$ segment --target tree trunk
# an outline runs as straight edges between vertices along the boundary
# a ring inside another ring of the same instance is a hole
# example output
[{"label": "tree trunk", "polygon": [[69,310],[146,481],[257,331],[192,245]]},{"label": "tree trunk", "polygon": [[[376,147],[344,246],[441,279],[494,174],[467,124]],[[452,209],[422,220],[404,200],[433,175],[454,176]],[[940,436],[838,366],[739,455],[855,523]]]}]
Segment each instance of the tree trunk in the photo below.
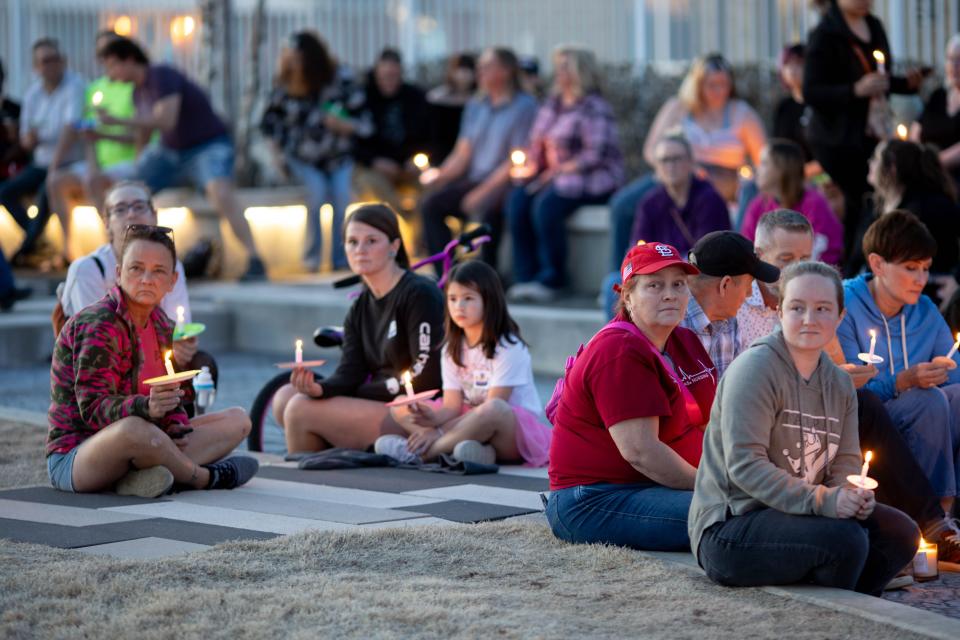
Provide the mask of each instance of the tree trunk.
[{"label": "tree trunk", "polygon": [[237,164],[237,182],[245,186],[252,185],[256,178],[256,167],[252,160],[251,153],[252,133],[254,129],[254,112],[261,89],[260,66],[260,58],[265,32],[266,17],[265,12],[265,0],[257,0],[251,18],[251,27],[249,47],[250,57],[248,61],[249,69],[240,108],[236,140]]}]

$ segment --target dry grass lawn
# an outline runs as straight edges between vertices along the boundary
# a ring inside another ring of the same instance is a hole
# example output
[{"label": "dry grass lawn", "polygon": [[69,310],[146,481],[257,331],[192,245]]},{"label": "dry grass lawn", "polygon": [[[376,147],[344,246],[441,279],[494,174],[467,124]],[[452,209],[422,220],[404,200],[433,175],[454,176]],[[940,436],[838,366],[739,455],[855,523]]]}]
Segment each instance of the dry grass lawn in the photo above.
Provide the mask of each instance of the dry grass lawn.
[{"label": "dry grass lawn", "polygon": [[[0,638],[230,638],[449,637],[516,638],[769,638],[787,635],[792,639],[844,637],[901,640],[916,636],[877,623],[751,589],[734,590],[717,587],[703,577],[632,551],[609,547],[567,545],[556,540],[541,522],[527,520],[451,527],[303,534],[262,542],[228,543],[200,553],[153,561],[126,561],[37,546],[0,541]],[[46,481],[36,450],[44,436],[35,429],[0,421],[0,479],[5,486]]]}]

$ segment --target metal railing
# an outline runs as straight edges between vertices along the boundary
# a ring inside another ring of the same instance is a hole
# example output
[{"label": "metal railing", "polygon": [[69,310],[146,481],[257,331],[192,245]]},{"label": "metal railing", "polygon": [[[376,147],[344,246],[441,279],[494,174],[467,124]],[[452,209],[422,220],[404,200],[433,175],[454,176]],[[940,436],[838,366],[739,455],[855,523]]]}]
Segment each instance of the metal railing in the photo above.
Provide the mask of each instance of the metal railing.
[{"label": "metal railing", "polygon": [[[602,61],[679,71],[694,55],[718,49],[733,61],[772,64],[784,43],[802,40],[818,19],[808,0],[267,0],[266,35],[259,73],[267,86],[274,71],[276,55],[288,34],[298,29],[314,29],[324,36],[339,59],[358,68],[369,66],[383,45],[400,47],[408,67],[443,58],[454,52],[498,44],[512,46],[518,53],[538,56],[548,70],[550,52],[557,44],[575,42],[593,49]],[[70,57],[71,67],[89,78],[97,75],[93,52],[93,35],[98,29],[110,26],[121,16],[129,17],[133,36],[145,43],[155,59],[172,62],[196,75],[200,68],[200,23],[196,3],[191,0],[1,0],[0,5],[0,54],[7,69],[7,94],[19,96],[31,80],[29,44],[39,36],[57,37]],[[874,10],[884,21],[896,57],[941,67],[945,41],[960,28],[960,4],[955,0],[876,0]],[[248,55],[253,0],[232,0],[232,55],[234,74],[229,83],[235,105],[248,70],[244,63]],[[198,22],[196,32],[174,43],[169,26],[176,16],[190,15]]]}]

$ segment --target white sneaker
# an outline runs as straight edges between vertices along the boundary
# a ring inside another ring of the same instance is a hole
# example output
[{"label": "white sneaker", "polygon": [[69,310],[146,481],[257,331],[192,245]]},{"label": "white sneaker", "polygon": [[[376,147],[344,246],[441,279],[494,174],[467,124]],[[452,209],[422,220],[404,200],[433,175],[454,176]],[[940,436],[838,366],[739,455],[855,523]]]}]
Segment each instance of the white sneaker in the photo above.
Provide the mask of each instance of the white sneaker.
[{"label": "white sneaker", "polygon": [[901,589],[914,584],[914,578],[910,575],[899,575],[890,580],[884,588],[884,590],[889,591]]},{"label": "white sneaker", "polygon": [[535,281],[515,285],[509,290],[513,292],[513,299],[508,292],[508,298],[517,301],[525,301],[537,303],[545,303],[550,302],[556,299],[558,295],[558,291],[539,282]]},{"label": "white sneaker", "polygon": [[517,283],[511,286],[506,292],[507,300],[516,302],[526,300],[528,291],[531,283],[527,282],[523,283]]},{"label": "white sneaker", "polygon": [[374,444],[374,452],[380,455],[385,455],[396,460],[402,464],[421,464],[423,459],[408,450],[407,439],[398,435],[385,435],[378,438]]},{"label": "white sneaker", "polygon": [[146,498],[156,498],[168,492],[174,483],[174,475],[165,467],[160,465],[144,469],[130,471],[116,483],[115,491],[118,495],[127,496],[136,496]]},{"label": "white sneaker", "polygon": [[452,453],[453,458],[461,461],[472,462],[491,465],[496,463],[496,452],[493,446],[484,444],[474,440],[464,440],[456,445]]}]

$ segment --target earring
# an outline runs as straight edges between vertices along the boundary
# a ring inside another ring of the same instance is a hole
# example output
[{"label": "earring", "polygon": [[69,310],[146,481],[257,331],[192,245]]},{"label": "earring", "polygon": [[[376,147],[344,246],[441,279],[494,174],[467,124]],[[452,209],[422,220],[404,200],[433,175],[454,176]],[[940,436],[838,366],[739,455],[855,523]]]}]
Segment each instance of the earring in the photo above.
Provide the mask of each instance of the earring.
[{"label": "earring", "polygon": [[397,252],[395,251],[391,251],[389,255],[392,258],[396,258],[397,256]]}]

